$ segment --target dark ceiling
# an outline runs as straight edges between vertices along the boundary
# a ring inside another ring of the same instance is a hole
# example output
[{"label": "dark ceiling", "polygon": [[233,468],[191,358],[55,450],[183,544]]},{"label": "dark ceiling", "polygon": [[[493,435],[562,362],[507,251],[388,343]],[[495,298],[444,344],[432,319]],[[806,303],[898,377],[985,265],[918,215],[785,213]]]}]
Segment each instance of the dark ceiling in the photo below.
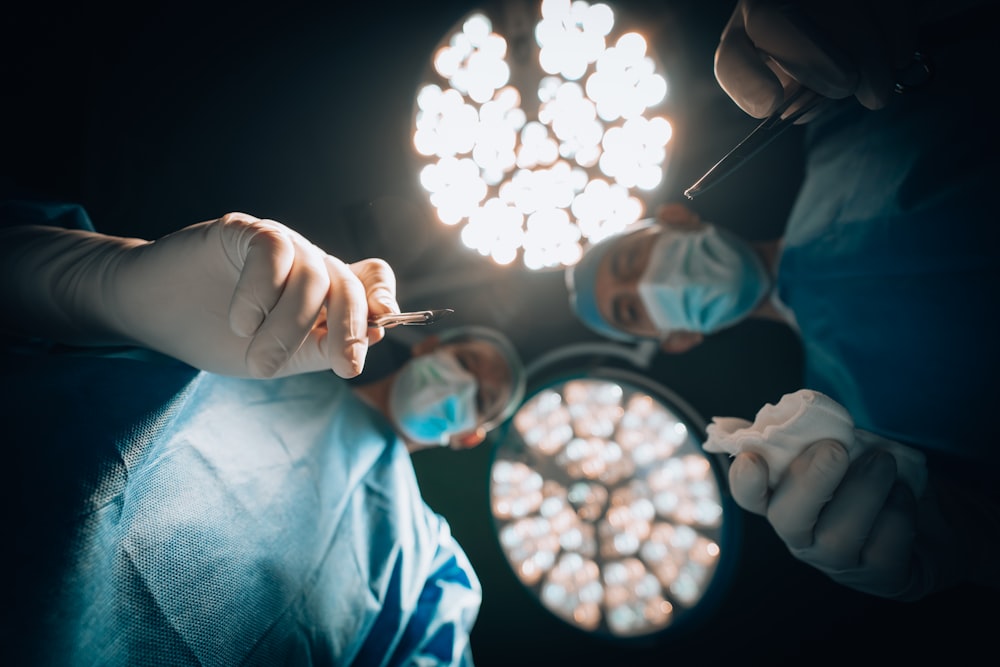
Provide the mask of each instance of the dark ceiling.
[{"label": "dark ceiling", "polygon": [[[417,185],[408,136],[413,95],[433,46],[465,12],[480,5],[466,0],[406,3],[138,3],[96,9],[92,3],[33,3],[5,9],[2,18],[2,102],[0,196],[52,197],[83,203],[100,231],[150,238],[235,210],[284,221],[345,262],[379,255],[395,266],[403,308],[454,307],[454,323],[488,324],[507,332],[529,362],[571,343],[596,341],[569,313],[562,274],[493,266],[460,245],[455,230],[433,222]],[[984,645],[988,619],[971,612],[960,592],[915,605],[892,604],[841,589],[791,558],[759,517],[745,517],[732,588],[716,613],[698,628],[639,646],[622,647],[581,636],[540,611],[514,582],[494,543],[484,492],[491,450],[487,446],[471,452],[423,452],[414,459],[428,503],[447,517],[484,581],[484,604],[474,638],[478,664],[668,664],[672,661],[827,664],[822,659],[916,658],[932,648],[953,648],[953,661]],[[668,180],[649,202],[681,201],[681,192],[755,125],[717,88],[712,71],[713,47],[734,3],[691,0],[621,1],[622,17],[651,37],[671,87],[665,111],[676,125]],[[655,359],[648,373],[688,401],[701,416],[726,415],[750,417],[765,403],[797,388],[801,354],[795,337],[779,325],[749,322],[715,336],[689,354]],[[785,135],[751,166],[691,205],[703,216],[752,239],[779,236],[801,175],[798,133]]]}]

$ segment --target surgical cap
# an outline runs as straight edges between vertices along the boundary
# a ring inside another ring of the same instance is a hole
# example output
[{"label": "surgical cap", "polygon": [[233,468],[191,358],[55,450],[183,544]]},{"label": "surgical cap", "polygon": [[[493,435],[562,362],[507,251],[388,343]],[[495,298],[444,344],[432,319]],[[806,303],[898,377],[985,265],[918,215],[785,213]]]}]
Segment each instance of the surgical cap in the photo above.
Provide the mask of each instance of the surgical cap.
[{"label": "surgical cap", "polygon": [[568,268],[565,273],[571,308],[579,319],[591,330],[603,336],[622,342],[638,342],[640,338],[624,332],[608,323],[601,314],[598,305],[595,292],[598,268],[604,256],[624,235],[657,224],[652,218],[639,221],[622,233],[605,238],[588,248],[578,263]]}]

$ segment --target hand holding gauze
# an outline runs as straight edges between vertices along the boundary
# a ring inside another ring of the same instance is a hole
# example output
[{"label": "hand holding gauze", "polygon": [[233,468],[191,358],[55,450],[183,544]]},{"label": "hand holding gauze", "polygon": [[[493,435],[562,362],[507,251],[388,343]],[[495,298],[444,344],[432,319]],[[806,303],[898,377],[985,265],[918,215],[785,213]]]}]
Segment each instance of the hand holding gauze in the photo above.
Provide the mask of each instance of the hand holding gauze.
[{"label": "hand holding gauze", "polygon": [[767,462],[769,477],[769,487],[774,488],[794,458],[810,445],[820,440],[831,439],[842,444],[853,461],[863,452],[874,447],[886,450],[896,458],[898,477],[908,485],[918,498],[924,491],[927,476],[925,458],[919,451],[860,429],[855,428],[853,420],[844,407],[826,395],[813,390],[803,389],[783,396],[777,404],[767,404],[759,410],[753,422],[733,417],[715,417],[706,429],[708,437],[704,445],[705,451],[734,455],[746,451],[756,452]]}]

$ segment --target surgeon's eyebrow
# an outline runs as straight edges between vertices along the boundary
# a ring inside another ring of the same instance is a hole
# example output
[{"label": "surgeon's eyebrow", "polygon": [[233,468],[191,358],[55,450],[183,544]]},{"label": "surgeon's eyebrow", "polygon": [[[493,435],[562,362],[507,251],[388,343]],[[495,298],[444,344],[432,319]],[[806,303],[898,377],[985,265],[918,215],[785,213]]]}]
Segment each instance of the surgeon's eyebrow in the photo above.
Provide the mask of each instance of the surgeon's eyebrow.
[{"label": "surgeon's eyebrow", "polygon": [[638,277],[641,270],[638,259],[643,244],[640,238],[628,237],[621,240],[611,253],[611,272],[614,277],[620,280],[630,280]]}]

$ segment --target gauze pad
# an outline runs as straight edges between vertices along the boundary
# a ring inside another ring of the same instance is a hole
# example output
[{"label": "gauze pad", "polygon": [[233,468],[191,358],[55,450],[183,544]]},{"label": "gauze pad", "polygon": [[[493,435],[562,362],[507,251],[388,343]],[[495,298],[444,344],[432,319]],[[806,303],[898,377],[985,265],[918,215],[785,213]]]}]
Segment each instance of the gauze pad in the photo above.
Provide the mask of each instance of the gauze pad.
[{"label": "gauze pad", "polygon": [[919,451],[861,429],[856,429],[852,418],[845,408],[829,397],[814,390],[803,389],[783,396],[777,404],[767,404],[759,410],[753,422],[733,417],[715,417],[706,429],[707,439],[703,447],[708,452],[734,455],[746,451],[757,453],[767,462],[769,473],[769,487],[774,488],[794,458],[810,445],[822,439],[836,440],[843,445],[852,461],[870,448],[875,447],[888,451],[896,460],[898,477],[906,483],[917,497],[923,493],[927,476],[925,456]]}]

